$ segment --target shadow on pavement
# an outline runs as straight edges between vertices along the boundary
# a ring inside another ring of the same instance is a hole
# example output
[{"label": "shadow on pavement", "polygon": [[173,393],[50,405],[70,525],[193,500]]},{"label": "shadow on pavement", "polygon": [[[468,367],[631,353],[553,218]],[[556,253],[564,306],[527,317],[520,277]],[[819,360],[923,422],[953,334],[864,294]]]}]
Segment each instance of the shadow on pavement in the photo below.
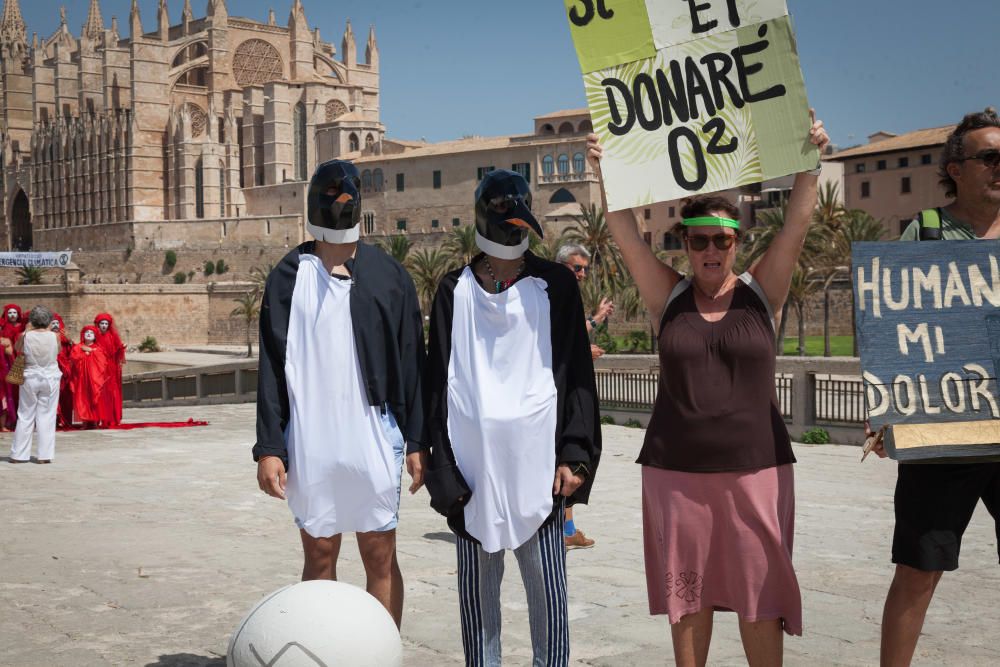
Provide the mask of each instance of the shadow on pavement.
[{"label": "shadow on pavement", "polygon": [[425,533],[423,536],[424,539],[442,541],[452,544],[456,544],[456,539],[454,534],[450,532],[433,532],[429,533]]},{"label": "shadow on pavement", "polygon": [[160,656],[156,662],[149,663],[144,667],[226,667],[226,661],[224,657],[214,656],[206,656],[187,653]]}]

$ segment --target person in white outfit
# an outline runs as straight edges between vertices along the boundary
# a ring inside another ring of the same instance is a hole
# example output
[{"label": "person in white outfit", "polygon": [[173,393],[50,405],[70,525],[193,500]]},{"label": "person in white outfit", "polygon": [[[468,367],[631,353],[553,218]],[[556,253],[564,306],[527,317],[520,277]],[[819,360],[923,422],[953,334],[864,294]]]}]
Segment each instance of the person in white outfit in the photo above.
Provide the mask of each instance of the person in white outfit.
[{"label": "person in white outfit", "polygon": [[38,435],[37,464],[47,464],[52,462],[55,452],[55,435],[61,373],[57,362],[59,343],[57,335],[49,329],[52,319],[52,312],[44,306],[36,306],[29,312],[29,328],[15,343],[15,350],[25,357],[24,382],[21,388],[18,409],[18,419],[9,459],[12,464],[29,462],[33,432],[37,429]]}]

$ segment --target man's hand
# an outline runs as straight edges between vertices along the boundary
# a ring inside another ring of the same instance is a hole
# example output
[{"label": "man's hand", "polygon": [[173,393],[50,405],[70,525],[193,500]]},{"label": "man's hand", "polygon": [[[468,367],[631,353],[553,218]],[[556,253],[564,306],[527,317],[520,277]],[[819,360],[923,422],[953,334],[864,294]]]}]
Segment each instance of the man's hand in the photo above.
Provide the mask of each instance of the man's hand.
[{"label": "man's hand", "polygon": [[871,429],[870,422],[866,419],[865,426],[866,440],[862,458],[862,462],[870,452],[874,452],[879,458],[886,458],[887,456],[885,449],[883,437],[884,433],[884,429],[874,433]]},{"label": "man's hand", "polygon": [[424,470],[427,464],[427,451],[419,451],[406,455],[406,466],[408,474],[412,477],[412,482],[409,488],[410,493],[414,494],[423,486],[424,474]]},{"label": "man's hand", "polygon": [[614,311],[614,306],[613,301],[603,297],[594,316],[594,320],[600,324],[607,320]]},{"label": "man's hand", "polygon": [[591,344],[590,348],[592,356],[592,361],[597,359],[605,354],[605,350],[599,346]]},{"label": "man's hand", "polygon": [[584,478],[579,475],[574,475],[571,471],[569,466],[565,464],[561,464],[557,468],[555,475],[553,487],[553,494],[568,497],[572,495],[584,482]]},{"label": "man's hand", "polygon": [[259,460],[258,467],[257,476],[259,488],[270,496],[280,499],[285,499],[285,491],[287,475],[281,459],[275,456],[267,456]]}]

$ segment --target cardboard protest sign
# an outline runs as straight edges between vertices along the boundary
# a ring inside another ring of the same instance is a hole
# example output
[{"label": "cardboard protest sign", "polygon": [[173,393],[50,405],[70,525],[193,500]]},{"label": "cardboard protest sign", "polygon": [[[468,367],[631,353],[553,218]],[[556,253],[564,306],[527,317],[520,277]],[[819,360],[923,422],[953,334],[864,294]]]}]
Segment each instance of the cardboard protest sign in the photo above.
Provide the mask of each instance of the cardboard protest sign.
[{"label": "cardboard protest sign", "polygon": [[884,441],[891,458],[902,460],[1000,455],[1000,314],[1000,241],[950,241],[946,243],[858,243],[853,246],[852,268],[854,285],[856,325],[868,414],[873,430],[889,424]]},{"label": "cardboard protest sign", "polygon": [[[593,125],[606,151],[602,166],[610,211],[640,206],[704,192],[717,191],[815,168],[819,159],[818,150],[808,140],[808,106],[791,23],[784,0],[680,0],[676,3],[653,0],[564,0],[580,60]],[[640,10],[646,11],[642,21],[636,20]]]}]

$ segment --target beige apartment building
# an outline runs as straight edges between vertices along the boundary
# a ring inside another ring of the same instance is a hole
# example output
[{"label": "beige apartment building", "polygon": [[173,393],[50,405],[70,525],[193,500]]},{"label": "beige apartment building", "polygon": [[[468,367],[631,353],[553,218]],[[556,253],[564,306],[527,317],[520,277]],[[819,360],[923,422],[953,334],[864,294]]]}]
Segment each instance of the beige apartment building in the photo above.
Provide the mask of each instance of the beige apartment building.
[{"label": "beige apartment building", "polygon": [[838,152],[826,159],[844,166],[844,195],[846,207],[864,210],[885,224],[888,238],[896,238],[920,210],[944,205],[948,202],[939,183],[938,169],[944,142],[956,126],[948,126],[925,129],[899,135],[883,131],[871,135],[867,144]]},{"label": "beige apartment building", "polygon": [[[536,117],[530,134],[493,137],[471,137],[437,143],[408,142],[386,139],[379,145],[345,157],[353,159],[362,173],[362,187],[365,204],[363,233],[371,237],[401,234],[430,243],[438,242],[440,233],[474,222],[473,199],[475,188],[485,173],[495,168],[513,169],[526,177],[533,191],[533,209],[550,239],[572,225],[582,210],[601,203],[597,179],[585,160],[586,135],[593,130],[588,109],[572,109]],[[653,248],[679,252],[680,242],[673,230],[680,222],[681,199],[651,205],[638,211],[646,240]],[[752,226],[756,210],[773,207],[791,187],[792,176],[751,187],[731,190],[722,193],[739,206],[746,226]],[[823,178],[840,182],[843,168],[839,163],[825,162]]]}]

